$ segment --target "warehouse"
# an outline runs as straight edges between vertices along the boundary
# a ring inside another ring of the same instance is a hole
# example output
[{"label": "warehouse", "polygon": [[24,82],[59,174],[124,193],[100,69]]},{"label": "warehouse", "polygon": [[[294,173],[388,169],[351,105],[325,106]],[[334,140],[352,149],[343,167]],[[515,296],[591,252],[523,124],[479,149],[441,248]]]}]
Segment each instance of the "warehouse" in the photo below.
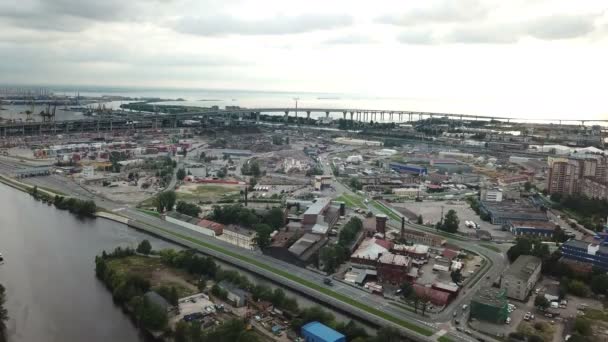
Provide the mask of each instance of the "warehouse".
[{"label": "warehouse", "polygon": [[480,201],[480,210],[482,215],[488,215],[492,224],[504,225],[511,221],[548,221],[547,214],[532,206],[521,203],[496,202]]},{"label": "warehouse", "polygon": [[509,230],[516,236],[520,236],[525,235],[538,237],[542,239],[552,239],[555,231],[555,224],[551,222],[533,221],[510,221],[508,225]]},{"label": "warehouse", "polygon": [[505,322],[508,316],[508,304],[505,290],[492,287],[481,287],[473,297],[471,301],[470,317],[479,320],[500,324]]},{"label": "warehouse", "polygon": [[427,175],[428,171],[426,167],[416,165],[408,164],[404,164],[393,162],[392,161],[389,165],[390,168],[395,171],[401,173],[405,173],[412,174],[420,176]]},{"label": "warehouse", "polygon": [[304,338],[304,342],[346,342],[346,337],[342,334],[338,332],[319,322],[314,322],[306,323],[301,329],[301,333]]}]

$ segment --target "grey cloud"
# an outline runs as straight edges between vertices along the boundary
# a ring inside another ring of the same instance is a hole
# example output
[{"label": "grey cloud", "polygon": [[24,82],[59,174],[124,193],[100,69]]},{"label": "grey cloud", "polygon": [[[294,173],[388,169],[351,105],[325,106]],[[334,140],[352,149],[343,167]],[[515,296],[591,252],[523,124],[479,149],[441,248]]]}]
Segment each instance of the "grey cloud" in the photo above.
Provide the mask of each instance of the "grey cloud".
[{"label": "grey cloud", "polygon": [[350,35],[345,35],[326,40],[324,43],[330,45],[346,45],[367,44],[372,44],[378,42],[365,35],[353,34],[348,34]]},{"label": "grey cloud", "polygon": [[[502,23],[466,24],[454,25],[448,30],[431,31],[432,33],[417,32],[409,30],[398,36],[399,41],[406,44],[427,43],[445,44],[450,43],[477,44],[513,44],[526,37],[531,37],[543,40],[549,40],[572,39],[586,36],[595,30],[594,22],[597,16],[589,15],[581,16],[555,16],[543,17],[527,21]],[[434,37],[431,41],[428,37]]]},{"label": "grey cloud", "polygon": [[182,18],[174,25],[174,29],[179,32],[183,33],[206,36],[212,36],[236,34],[239,35],[272,35],[293,34],[344,27],[352,24],[352,17],[341,15],[301,15],[292,17],[282,16],[278,16],[270,19],[258,20],[243,20],[228,16],[198,17],[186,17]]},{"label": "grey cloud", "polygon": [[424,45],[433,44],[435,40],[431,31],[425,30],[408,30],[398,35],[397,40],[402,43],[405,44],[420,45]]},{"label": "grey cloud", "polygon": [[595,16],[587,15],[589,16],[553,16],[541,18],[530,23],[527,28],[527,32],[529,35],[539,39],[554,40],[575,38],[581,36],[583,36],[593,31],[595,27],[594,26]]},{"label": "grey cloud", "polygon": [[473,0],[455,1],[445,0],[430,7],[414,9],[403,14],[380,17],[376,21],[380,23],[403,26],[408,26],[429,23],[444,23],[465,22],[486,17],[489,12],[489,8],[480,3],[478,0]]},{"label": "grey cloud", "polygon": [[459,28],[451,31],[442,37],[441,41],[447,43],[460,43],[483,44],[502,44],[515,43],[519,38],[519,32],[513,30],[506,27],[469,27],[465,28]]}]

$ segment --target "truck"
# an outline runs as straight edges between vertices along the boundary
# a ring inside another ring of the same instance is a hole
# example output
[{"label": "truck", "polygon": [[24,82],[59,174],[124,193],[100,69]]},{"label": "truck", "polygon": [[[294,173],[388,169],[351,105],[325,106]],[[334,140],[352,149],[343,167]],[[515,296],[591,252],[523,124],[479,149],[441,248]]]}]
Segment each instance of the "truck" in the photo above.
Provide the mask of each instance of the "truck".
[{"label": "truck", "polygon": [[324,278],[323,282],[324,284],[332,286],[333,284],[333,282],[331,278],[325,277],[327,278]]}]

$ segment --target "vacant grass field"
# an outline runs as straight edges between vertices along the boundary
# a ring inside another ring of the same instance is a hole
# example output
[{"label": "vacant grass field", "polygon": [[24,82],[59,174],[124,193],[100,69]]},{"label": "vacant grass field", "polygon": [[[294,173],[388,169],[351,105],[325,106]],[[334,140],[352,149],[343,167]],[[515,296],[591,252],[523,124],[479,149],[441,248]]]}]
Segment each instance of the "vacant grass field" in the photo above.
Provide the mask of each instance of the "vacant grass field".
[{"label": "vacant grass field", "polygon": [[238,196],[242,187],[238,185],[228,185],[206,184],[200,185],[186,185],[179,188],[176,192],[178,200],[192,201],[195,200],[216,200]]},{"label": "vacant grass field", "polygon": [[352,195],[345,193],[344,193],[335,199],[335,200],[344,202],[348,207],[355,208],[364,208],[366,207],[363,201],[363,198],[360,197],[355,195]]},{"label": "vacant grass field", "polygon": [[196,287],[188,281],[193,279],[189,274],[180,270],[170,268],[161,263],[160,258],[139,256],[130,256],[123,258],[111,259],[108,263],[109,267],[120,274],[137,274],[150,281],[153,288],[164,286],[173,286],[177,288],[180,297],[188,296],[198,292]]}]

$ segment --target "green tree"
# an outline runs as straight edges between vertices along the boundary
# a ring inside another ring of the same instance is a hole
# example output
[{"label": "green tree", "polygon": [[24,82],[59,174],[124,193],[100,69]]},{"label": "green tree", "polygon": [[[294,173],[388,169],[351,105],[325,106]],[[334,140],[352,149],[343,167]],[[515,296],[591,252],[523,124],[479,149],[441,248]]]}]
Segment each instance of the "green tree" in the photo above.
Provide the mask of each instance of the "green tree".
[{"label": "green tree", "polygon": [[196,217],[202,212],[201,208],[197,205],[192,203],[190,203],[183,201],[177,201],[176,211],[189,216]]},{"label": "green tree", "polygon": [[382,328],[378,330],[376,337],[372,338],[370,342],[399,342],[403,341],[403,337],[402,337],[400,332],[396,328],[390,327],[382,327]]},{"label": "green tree", "polygon": [[589,293],[588,288],[582,281],[578,280],[573,280],[568,283],[568,292],[569,292],[577,296],[584,297],[586,297]]},{"label": "green tree", "polygon": [[140,302],[136,301],[135,308],[136,316],[141,323],[147,328],[154,330],[163,330],[167,325],[168,319],[166,311],[155,303],[151,302],[144,297]]},{"label": "green tree", "polygon": [[528,181],[524,183],[524,188],[526,192],[529,192],[531,190],[532,186],[532,184]]},{"label": "green tree", "polygon": [[459,224],[459,220],[456,211],[451,209],[452,210],[449,210],[445,216],[443,223],[438,226],[439,229],[452,233],[456,233],[458,229]]},{"label": "green tree", "polygon": [[144,239],[144,240],[140,242],[136,250],[139,253],[147,255],[152,251],[152,247],[150,243],[147,239]]},{"label": "green tree", "polygon": [[408,282],[407,281],[403,283],[402,283],[400,287],[402,297],[407,298],[411,297],[412,293],[413,293],[413,289],[412,285]]},{"label": "green tree", "polygon": [[155,197],[154,202],[158,212],[170,211],[173,210],[176,200],[176,195],[175,191],[169,190],[170,191],[165,191],[160,193]]},{"label": "green tree", "polygon": [[184,168],[179,168],[181,169],[178,169],[176,174],[176,178],[181,181],[186,177],[186,172]]},{"label": "green tree", "polygon": [[6,295],[4,286],[0,283],[0,341],[5,328],[5,323],[8,319],[8,312],[4,305],[6,301]]},{"label": "green tree", "polygon": [[252,162],[250,166],[250,172],[254,177],[258,178],[261,174],[260,166],[259,166],[258,162]]},{"label": "green tree", "polygon": [[599,294],[605,294],[608,290],[608,274],[604,273],[603,274],[599,274],[592,276],[591,283],[591,288],[594,293]]},{"label": "green tree", "polygon": [[276,230],[277,229],[281,228],[284,224],[285,219],[284,216],[284,212],[280,208],[274,207],[268,211],[264,217],[264,222],[270,226],[272,228]]},{"label": "green tree", "polygon": [[363,186],[361,182],[356,178],[355,177],[351,177],[349,181],[349,183],[350,187],[356,190],[361,190]]},{"label": "green tree", "polygon": [[582,317],[578,317],[575,319],[574,326],[574,330],[580,334],[581,335],[586,336],[590,336],[592,332],[591,323],[589,320]]},{"label": "green tree", "polygon": [[418,215],[417,220],[417,224],[422,225],[423,223],[423,219],[422,215]]},{"label": "green tree", "polygon": [[537,295],[535,298],[534,302],[534,306],[539,308],[543,310],[549,307],[550,303],[549,302],[545,297],[544,295]]},{"label": "green tree", "polygon": [[174,342],[188,342],[189,336],[189,324],[182,320],[179,320],[175,326],[175,327],[173,335]]},{"label": "green tree", "polygon": [[269,225],[265,224],[255,224],[254,227],[256,234],[255,241],[259,248],[263,249],[267,248],[270,244],[271,240],[270,236],[273,231],[273,230]]}]

